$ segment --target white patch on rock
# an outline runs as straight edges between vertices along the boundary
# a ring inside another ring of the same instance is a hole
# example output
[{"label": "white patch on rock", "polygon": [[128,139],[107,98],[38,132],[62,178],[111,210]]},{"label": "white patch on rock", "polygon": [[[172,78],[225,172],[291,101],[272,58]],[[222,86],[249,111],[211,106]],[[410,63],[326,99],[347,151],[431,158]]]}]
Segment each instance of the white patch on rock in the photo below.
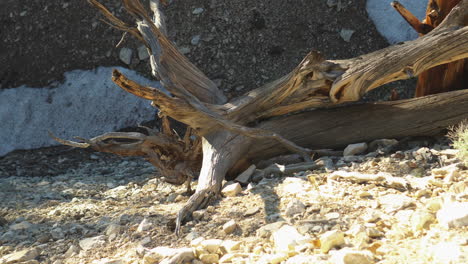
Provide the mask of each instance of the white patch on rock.
[{"label": "white patch on rock", "polygon": [[[390,4],[394,0],[367,0],[366,9],[369,16],[375,25],[379,33],[384,37],[385,37],[390,44],[416,39],[418,35],[401,16]],[[427,4],[427,0],[400,0],[399,2],[405,6],[408,10],[421,20],[425,17],[425,13]]]},{"label": "white patch on rock", "polygon": [[107,132],[111,132],[125,127],[136,126],[141,122],[153,119],[155,115],[155,108],[151,107],[149,101],[137,97],[119,88],[111,79],[112,69],[116,68],[131,79],[144,85],[150,85],[154,87],[160,87],[158,82],[150,81],[127,69],[119,67],[100,67],[94,70],[88,71],[77,70],[65,73],[65,81],[54,88],[31,88],[23,86],[17,88],[5,89],[0,90],[0,156],[16,149],[29,149],[50,146],[59,144],[48,136],[48,130],[60,138],[69,139],[75,136],[90,138]]}]

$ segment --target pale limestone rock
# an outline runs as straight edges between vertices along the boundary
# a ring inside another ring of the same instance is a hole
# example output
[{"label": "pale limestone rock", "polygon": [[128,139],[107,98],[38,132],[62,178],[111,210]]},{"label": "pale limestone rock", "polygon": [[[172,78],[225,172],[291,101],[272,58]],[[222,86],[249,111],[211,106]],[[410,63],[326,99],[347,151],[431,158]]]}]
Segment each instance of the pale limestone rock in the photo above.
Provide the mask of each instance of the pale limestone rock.
[{"label": "pale limestone rock", "polygon": [[21,230],[25,230],[31,228],[33,225],[30,223],[26,221],[21,222],[16,224],[11,225],[10,228],[12,230],[16,230],[14,231]]},{"label": "pale limestone rock", "polygon": [[415,233],[424,229],[429,229],[429,225],[435,221],[435,218],[433,214],[427,211],[420,210],[416,211],[415,211],[411,217],[411,225],[414,233]]},{"label": "pale limestone rock", "polygon": [[358,154],[360,154],[366,151],[368,146],[367,145],[366,143],[358,143],[354,144],[351,144],[346,147],[343,152],[343,156],[352,156]]},{"label": "pale limestone rock", "polygon": [[179,249],[177,249],[166,247],[158,247],[151,249],[144,254],[143,260],[145,264],[154,264],[158,263],[164,259],[170,257],[171,257],[177,254]]},{"label": "pale limestone rock", "polygon": [[202,263],[207,264],[211,264],[220,262],[219,261],[219,256],[216,254],[201,254],[199,258],[202,262]]},{"label": "pale limestone rock", "polygon": [[288,257],[289,256],[285,253],[277,253],[275,254],[266,254],[261,256],[257,263],[265,263],[274,264],[278,264],[287,259]]},{"label": "pale limestone rock", "polygon": [[265,225],[259,228],[256,233],[256,236],[262,238],[266,238],[270,237],[272,233],[277,231],[278,230],[285,224],[287,224],[283,221],[279,221],[277,222]]},{"label": "pale limestone rock", "polygon": [[410,206],[410,205],[414,203],[413,199],[407,196],[399,194],[390,194],[380,197],[378,201],[386,213],[391,213],[405,208]]},{"label": "pale limestone rock", "polygon": [[329,250],[337,246],[339,246],[345,243],[344,238],[344,233],[338,230],[333,230],[325,233],[320,236],[321,250],[324,253],[328,253]]},{"label": "pale limestone rock", "polygon": [[200,245],[202,241],[203,242],[205,239],[203,237],[199,237],[195,239],[190,242],[190,246],[192,247],[196,247]]},{"label": "pale limestone rock", "polygon": [[310,237],[301,235],[296,229],[295,227],[289,225],[285,225],[278,230],[272,234],[273,241],[275,246],[275,251],[278,253],[288,253],[294,250],[296,246],[302,245],[311,241],[312,240]]},{"label": "pale limestone rock", "polygon": [[373,227],[370,227],[366,229],[366,233],[368,237],[373,238],[378,238],[384,236],[384,233]]},{"label": "pale limestone rock", "polygon": [[128,48],[122,48],[119,53],[119,59],[123,62],[128,65],[131,64],[132,55],[133,53],[132,49]]},{"label": "pale limestone rock", "polygon": [[340,33],[339,33],[341,38],[345,41],[348,42],[350,42],[350,40],[355,31],[350,29],[341,29]]},{"label": "pale limestone rock", "polygon": [[147,49],[146,46],[142,45],[143,46],[139,46],[137,50],[138,52],[138,56],[140,60],[145,60],[149,58],[149,54]]},{"label": "pale limestone rock", "polygon": [[233,183],[224,187],[221,192],[224,196],[229,197],[233,197],[237,195],[242,192],[242,188],[240,184],[238,183]]},{"label": "pale limestone rock", "polygon": [[251,177],[255,171],[256,170],[256,166],[255,165],[251,165],[251,166],[239,175],[235,180],[235,181],[245,185],[249,183]]},{"label": "pale limestone rock", "polygon": [[23,262],[30,261],[36,258],[39,254],[38,250],[34,248],[30,248],[32,249],[26,249],[19,251],[14,252],[4,256],[0,259],[0,263],[8,264],[13,263]]},{"label": "pale limestone rock", "polygon": [[217,253],[220,247],[223,242],[223,240],[217,239],[208,239],[201,242],[200,245],[204,251],[206,251],[213,254]]},{"label": "pale limestone rock", "polygon": [[78,254],[80,252],[80,248],[74,245],[71,245],[65,253],[64,256],[65,258],[69,258],[73,256],[74,255]]},{"label": "pale limestone rock", "polygon": [[348,249],[346,248],[347,249],[342,249],[333,253],[331,259],[333,264],[370,264],[374,263],[373,256],[371,252],[366,250],[367,251],[360,251]]},{"label": "pale limestone rock", "polygon": [[237,227],[237,223],[233,219],[229,221],[224,224],[222,230],[223,228],[223,230],[226,234],[230,234],[230,233],[234,232]]},{"label": "pale limestone rock", "polygon": [[206,213],[206,209],[200,209],[202,210],[197,210],[192,213],[193,220],[202,220],[204,216]]},{"label": "pale limestone rock", "polygon": [[301,201],[297,199],[293,199],[288,203],[286,207],[285,214],[290,217],[291,217],[297,214],[301,214],[305,212],[305,205]]},{"label": "pale limestone rock", "polygon": [[437,213],[437,219],[441,225],[447,228],[461,227],[468,226],[468,202],[462,202],[464,203],[456,202],[452,202],[444,205]]},{"label": "pale limestone rock", "polygon": [[114,224],[111,224],[107,227],[105,232],[107,236],[114,236],[118,235],[121,231],[121,226],[118,224],[112,223]]},{"label": "pale limestone rock", "polygon": [[81,248],[85,251],[94,248],[99,247],[105,244],[106,240],[106,236],[102,235],[98,236],[83,239],[79,241],[79,244]]},{"label": "pale limestone rock", "polygon": [[232,253],[237,250],[239,250],[240,246],[243,243],[239,241],[226,240],[222,242],[220,247],[222,251],[224,254],[228,253]]},{"label": "pale limestone rock", "polygon": [[140,223],[136,231],[139,233],[146,231],[150,229],[151,229],[152,225],[152,223],[146,218],[144,218]]}]

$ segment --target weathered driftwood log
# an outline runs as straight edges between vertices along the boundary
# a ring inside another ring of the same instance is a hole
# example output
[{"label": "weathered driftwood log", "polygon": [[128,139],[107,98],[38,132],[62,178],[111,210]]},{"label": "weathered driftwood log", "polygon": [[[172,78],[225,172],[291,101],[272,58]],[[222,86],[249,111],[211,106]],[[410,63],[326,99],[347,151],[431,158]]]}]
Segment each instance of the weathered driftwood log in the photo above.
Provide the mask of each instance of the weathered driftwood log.
[{"label": "weathered driftwood log", "polygon": [[[103,6],[95,0],[88,0],[95,6],[118,28],[130,33],[143,42],[148,49],[153,74],[170,93],[166,94],[156,88],[143,86],[128,79],[118,71],[114,71],[112,78],[124,90],[151,101],[160,111],[162,116],[169,116],[187,125],[191,130],[182,140],[172,135],[169,139],[162,137],[168,133],[130,134],[130,143],[96,139],[79,143],[61,141],[66,144],[123,154],[144,155],[158,167],[162,166],[167,171],[179,174],[174,181],[178,183],[190,178],[196,168],[198,146],[191,133],[200,138],[203,157],[196,191],[178,214],[176,232],[180,231],[180,223],[194,211],[204,206],[218,196],[222,181],[229,170],[239,169],[252,160],[288,152],[300,153],[307,161],[313,154],[323,152],[307,148],[322,148],[339,147],[349,143],[377,138],[424,134],[439,130],[448,125],[456,123],[468,116],[467,92],[453,93],[415,100],[332,109],[316,110],[298,114],[293,113],[309,109],[336,106],[343,102],[356,101],[366,92],[391,81],[409,78],[435,66],[468,57],[468,31],[467,22],[468,0],[462,0],[439,27],[421,38],[348,60],[326,60],[317,52],[310,52],[290,74],[228,102],[218,87],[184,56],[177,49],[167,38],[164,20],[157,0],[149,0],[153,16],[149,15],[139,1],[122,0],[126,10],[137,19],[136,27],[132,27],[115,17]],[[164,164],[162,156],[172,157]],[[458,111],[444,111],[452,106]],[[179,150],[184,149],[185,157]],[[179,171],[180,167],[189,169]]]},{"label": "weathered driftwood log", "polygon": [[[415,94],[416,97],[462,89],[466,89],[468,86],[468,59],[463,59],[440,65],[423,72],[419,74]],[[392,2],[392,5],[413,28],[422,36],[428,33],[441,24],[441,23],[449,13],[461,0],[429,0],[427,5],[426,16],[423,21],[419,21],[412,13],[407,10],[397,1]]]}]

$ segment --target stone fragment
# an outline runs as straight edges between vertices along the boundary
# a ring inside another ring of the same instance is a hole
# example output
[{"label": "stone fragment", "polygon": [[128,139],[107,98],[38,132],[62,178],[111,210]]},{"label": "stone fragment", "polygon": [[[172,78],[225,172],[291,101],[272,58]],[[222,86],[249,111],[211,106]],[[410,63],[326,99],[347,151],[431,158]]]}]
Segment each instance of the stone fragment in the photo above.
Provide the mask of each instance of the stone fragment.
[{"label": "stone fragment", "polygon": [[221,246],[221,249],[224,254],[228,253],[232,253],[237,250],[239,250],[240,246],[243,243],[239,241],[227,240],[226,240],[222,242],[220,248]]},{"label": "stone fragment", "polygon": [[281,228],[284,224],[287,224],[283,221],[279,221],[277,222],[265,225],[259,228],[256,233],[256,236],[262,238],[269,238],[273,232],[275,232]]},{"label": "stone fragment", "polygon": [[384,233],[377,229],[373,227],[370,227],[366,229],[366,233],[368,237],[372,238],[376,238],[383,237],[384,235]]},{"label": "stone fragment", "polygon": [[255,165],[251,165],[251,166],[239,175],[235,180],[235,181],[241,183],[239,184],[247,185],[249,182],[251,177],[255,171],[256,170],[256,166]]},{"label": "stone fragment", "polygon": [[202,248],[204,250],[210,253],[214,253],[213,254],[217,253],[220,247],[223,242],[223,240],[217,239],[208,239],[201,242],[200,245]]},{"label": "stone fragment", "polygon": [[301,201],[297,199],[293,199],[288,203],[286,207],[285,214],[290,217],[291,217],[297,214],[301,214],[305,212],[305,205]]},{"label": "stone fragment", "polygon": [[105,232],[107,236],[111,237],[112,236],[114,237],[118,235],[121,231],[121,226],[118,224],[112,223],[107,227]]},{"label": "stone fragment", "polygon": [[415,233],[424,229],[429,229],[429,225],[435,221],[435,218],[433,214],[427,211],[419,210],[413,213],[411,217],[411,225],[414,233]]},{"label": "stone fragment", "polygon": [[233,197],[237,195],[242,192],[242,188],[240,184],[238,183],[231,183],[224,187],[221,192],[224,196],[229,197]]},{"label": "stone fragment", "polygon": [[441,242],[429,248],[428,251],[432,256],[434,263],[445,263],[449,264],[462,263],[467,263],[468,258],[466,254],[457,243],[453,242]]},{"label": "stone fragment", "polygon": [[15,224],[11,225],[10,228],[12,230],[16,230],[14,231],[21,230],[25,230],[31,228],[33,225],[30,223],[26,221],[22,221],[22,222]]},{"label": "stone fragment", "polygon": [[153,264],[160,263],[163,259],[174,256],[178,253],[179,249],[177,249],[166,247],[156,247],[146,252],[143,258],[143,263],[148,264]]},{"label": "stone fragment", "polygon": [[350,29],[341,29],[340,33],[339,33],[341,38],[345,41],[349,43],[352,36],[355,31]]},{"label": "stone fragment", "polygon": [[65,258],[69,258],[79,253],[80,252],[80,248],[78,246],[72,245],[71,245],[65,253],[64,256]]},{"label": "stone fragment", "polygon": [[195,46],[199,44],[200,43],[201,37],[200,35],[196,35],[194,36],[193,36],[191,40],[191,44]]},{"label": "stone fragment", "polygon": [[190,47],[184,47],[186,46],[182,47],[179,49],[180,52],[185,55],[186,54],[190,53],[191,50]]},{"label": "stone fragment", "polygon": [[141,60],[145,60],[149,58],[150,54],[149,56],[148,49],[145,47],[147,46],[141,45],[143,46],[139,46],[137,50],[138,54],[138,58]]},{"label": "stone fragment", "polygon": [[203,8],[199,7],[200,8],[195,8],[192,12],[192,14],[197,15],[201,14],[204,10]]},{"label": "stone fragment", "polygon": [[152,225],[152,223],[146,218],[144,218],[140,223],[136,231],[139,233],[146,231],[150,229],[151,229]]},{"label": "stone fragment", "polygon": [[441,225],[447,228],[463,227],[468,225],[468,202],[451,202],[453,203],[448,203],[444,205],[437,213],[437,219]]},{"label": "stone fragment", "polygon": [[119,53],[119,59],[126,64],[129,65],[131,64],[132,55],[133,53],[132,49],[128,48],[122,48]]},{"label": "stone fragment", "polygon": [[12,263],[25,262],[30,261],[36,258],[39,254],[38,250],[34,248],[29,248],[31,249],[26,249],[19,251],[14,252],[4,256],[0,259],[0,263],[8,264]]},{"label": "stone fragment", "polygon": [[368,149],[369,147],[369,151],[375,151],[379,149],[385,149],[393,146],[397,144],[398,144],[398,140],[394,139],[378,139],[376,140],[375,140],[370,143],[369,144]]},{"label": "stone fragment", "polygon": [[340,217],[340,213],[336,212],[332,212],[325,214],[325,218],[328,220],[338,219]]},{"label": "stone fragment", "polygon": [[244,213],[245,218],[246,217],[251,216],[255,214],[260,211],[260,207],[256,206],[255,207],[251,207],[247,209]]},{"label": "stone fragment", "polygon": [[332,257],[331,259],[333,264],[370,264],[375,263],[373,259],[373,254],[369,251],[368,250],[362,251],[347,249],[347,248],[332,253]]},{"label": "stone fragment", "polygon": [[278,253],[285,253],[294,252],[295,247],[306,243],[312,240],[310,237],[304,236],[297,231],[295,227],[289,225],[285,225],[278,230],[272,234],[273,241],[275,246],[275,251]]},{"label": "stone fragment", "polygon": [[278,264],[287,259],[288,257],[289,256],[285,253],[277,253],[275,254],[266,254],[261,256],[257,263],[265,263],[274,264]]},{"label": "stone fragment", "polygon": [[202,241],[206,240],[202,237],[199,237],[195,239],[190,242],[190,246],[192,247],[196,247],[200,245]]},{"label": "stone fragment", "polygon": [[219,261],[219,256],[216,254],[201,254],[199,257],[199,259],[203,262],[201,263],[207,264],[211,264],[220,262]]},{"label": "stone fragment", "polygon": [[202,220],[204,216],[207,212],[206,209],[200,209],[202,210],[197,210],[192,213],[193,220]]},{"label": "stone fragment", "polygon": [[351,144],[346,147],[343,152],[343,156],[352,156],[358,154],[360,154],[367,150],[367,144],[363,142],[364,143],[361,143]]},{"label": "stone fragment", "polygon": [[105,244],[106,240],[106,236],[102,235],[98,236],[83,239],[79,241],[79,244],[82,249],[86,251],[87,250],[101,246]]},{"label": "stone fragment", "polygon": [[344,233],[338,230],[333,230],[325,233],[320,236],[321,252],[324,253],[328,253],[329,250],[333,248],[341,245],[345,243],[344,238]]},{"label": "stone fragment", "polygon": [[185,238],[186,240],[191,241],[199,237],[199,234],[197,232],[193,231],[189,233],[185,236]]},{"label": "stone fragment", "polygon": [[414,200],[411,198],[407,196],[399,194],[390,194],[380,197],[378,201],[386,213],[389,213],[397,211],[405,208],[410,206],[410,205],[414,204]]},{"label": "stone fragment", "polygon": [[222,228],[225,233],[228,234],[232,233],[237,227],[237,222],[236,224],[235,220],[231,219],[230,221],[226,222],[223,226],[223,228]]}]

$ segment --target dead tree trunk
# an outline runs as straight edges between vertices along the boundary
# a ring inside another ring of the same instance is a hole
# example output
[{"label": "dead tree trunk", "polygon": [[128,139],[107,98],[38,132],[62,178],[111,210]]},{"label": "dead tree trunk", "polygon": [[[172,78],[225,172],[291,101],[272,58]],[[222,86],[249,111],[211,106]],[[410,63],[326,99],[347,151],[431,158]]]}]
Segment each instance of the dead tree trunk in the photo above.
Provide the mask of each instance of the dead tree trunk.
[{"label": "dead tree trunk", "polygon": [[[468,88],[468,59],[463,59],[440,65],[421,73],[418,77],[418,82],[416,87],[415,96],[418,97],[433,94]],[[398,2],[392,2],[392,5],[413,28],[422,36],[428,33],[440,25],[445,18],[450,12],[461,0],[429,0],[428,2],[425,19],[421,22]]]},{"label": "dead tree trunk", "polygon": [[[468,0],[462,0],[439,27],[421,38],[348,60],[326,60],[317,52],[312,52],[290,73],[275,81],[228,102],[218,87],[184,56],[175,47],[166,37],[163,16],[159,8],[159,0],[151,0],[150,5],[153,15],[149,15],[139,1],[122,0],[126,9],[137,19],[136,27],[132,27],[115,17],[103,6],[95,0],[88,0],[102,12],[111,23],[141,40],[148,47],[153,74],[170,93],[166,94],[156,88],[143,86],[128,79],[118,71],[114,71],[112,79],[124,90],[151,101],[159,109],[164,121],[162,132],[148,130],[148,135],[137,133],[111,133],[79,143],[57,139],[61,143],[78,147],[91,147],[95,149],[125,155],[141,155],[161,169],[167,181],[179,184],[190,179],[199,171],[199,181],[196,191],[178,214],[176,231],[179,231],[181,222],[194,211],[204,206],[219,195],[222,181],[229,170],[242,167],[248,159],[252,161],[286,152],[300,153],[306,159],[310,159],[312,154],[323,152],[309,148],[328,148],[339,147],[349,143],[385,137],[400,137],[409,135],[428,134],[460,121],[468,116],[468,91],[456,92],[419,99],[361,106],[329,108],[345,102],[358,100],[366,92],[392,81],[409,78],[435,66],[468,57],[468,29],[467,25]],[[186,124],[189,128],[183,139],[171,132],[165,116],[169,116]],[[307,109],[329,107],[325,110],[316,110],[298,114],[293,113]],[[115,142],[116,138],[125,138],[127,142]],[[449,111],[443,110],[451,107],[455,108]],[[201,161],[200,149],[204,155]]]}]

